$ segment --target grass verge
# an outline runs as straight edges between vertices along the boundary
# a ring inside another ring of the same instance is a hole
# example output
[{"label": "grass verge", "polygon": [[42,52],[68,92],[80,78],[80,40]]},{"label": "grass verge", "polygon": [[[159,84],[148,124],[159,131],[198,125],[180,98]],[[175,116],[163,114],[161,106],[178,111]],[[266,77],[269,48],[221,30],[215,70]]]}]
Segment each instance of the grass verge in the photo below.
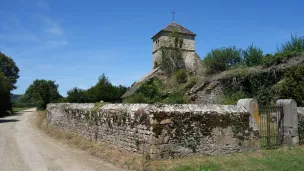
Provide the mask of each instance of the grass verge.
[{"label": "grass verge", "polygon": [[50,136],[56,139],[72,146],[73,147],[79,148],[90,153],[90,154],[119,167],[128,169],[137,170],[142,170],[142,156],[126,152],[119,149],[110,147],[110,146],[100,142],[92,141],[88,139],[79,136],[75,134],[66,132],[51,125],[47,123],[46,118],[46,111],[38,111],[38,115],[36,121],[37,126]]},{"label": "grass verge", "polygon": [[32,107],[14,107],[13,110],[14,114],[16,112],[18,112],[29,109],[34,108]]},{"label": "grass verge", "polygon": [[155,170],[162,171],[226,171],[232,171],[236,170],[249,171],[302,171],[304,167],[304,148],[300,146],[301,147],[289,148],[285,147],[280,149],[274,150],[266,150],[248,153],[242,153],[220,156],[201,156],[191,157],[180,159],[169,160],[159,161],[156,163],[154,163]]}]

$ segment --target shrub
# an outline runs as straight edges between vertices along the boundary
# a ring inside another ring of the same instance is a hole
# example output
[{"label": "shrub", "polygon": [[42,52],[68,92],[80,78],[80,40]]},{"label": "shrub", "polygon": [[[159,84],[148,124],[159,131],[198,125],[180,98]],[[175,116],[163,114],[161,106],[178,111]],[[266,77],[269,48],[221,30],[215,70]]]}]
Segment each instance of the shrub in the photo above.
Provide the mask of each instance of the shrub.
[{"label": "shrub", "polygon": [[179,70],[175,72],[174,76],[176,80],[177,83],[181,84],[182,83],[186,83],[187,81],[187,75],[186,71],[182,69],[183,70]]},{"label": "shrub", "polygon": [[175,92],[171,94],[170,93],[169,97],[163,100],[163,103],[168,104],[184,104],[188,103],[188,99],[185,97],[183,92]]},{"label": "shrub", "polygon": [[288,72],[285,73],[283,81],[282,81],[276,85],[276,89],[278,94],[280,97],[280,98],[284,98],[286,99],[290,98],[295,100],[299,106],[303,106],[304,102],[304,65],[300,65],[291,68],[286,71]]},{"label": "shrub", "polygon": [[252,45],[247,48],[247,49],[243,51],[244,61],[246,65],[247,66],[251,67],[252,66],[256,66],[262,64],[263,52],[261,49],[262,48],[255,47]]},{"label": "shrub", "polygon": [[234,46],[231,47],[218,49],[215,49],[208,53],[203,62],[205,63],[206,67],[206,73],[209,74],[213,74],[218,73],[224,71],[241,64],[242,62],[241,53],[241,49],[239,49]]},{"label": "shrub", "polygon": [[246,98],[250,97],[249,96],[246,92],[239,90],[239,91],[231,93],[229,93],[225,95],[221,98],[220,103],[226,105],[235,105],[239,99]]},{"label": "shrub", "polygon": [[162,89],[163,89],[163,85],[160,79],[156,78],[152,78],[144,83],[138,88],[134,94],[128,97],[124,100],[124,102],[131,103],[152,103],[160,102],[162,98],[163,94]]},{"label": "shrub", "polygon": [[298,115],[298,120],[299,118],[298,127],[299,140],[299,144],[302,145],[304,144],[304,116],[299,114]]},{"label": "shrub", "polygon": [[295,57],[301,55],[301,53],[300,52],[290,51],[283,51],[285,52],[280,52],[275,54],[275,55],[268,54],[265,56],[263,58],[262,62],[263,66],[268,67],[274,65],[276,65],[287,62],[289,58]]},{"label": "shrub", "polygon": [[287,43],[282,44],[280,48],[278,48],[278,52],[287,52],[285,51],[294,52],[303,52],[304,50],[304,37],[299,37],[296,35],[291,34],[291,40],[286,42]]}]

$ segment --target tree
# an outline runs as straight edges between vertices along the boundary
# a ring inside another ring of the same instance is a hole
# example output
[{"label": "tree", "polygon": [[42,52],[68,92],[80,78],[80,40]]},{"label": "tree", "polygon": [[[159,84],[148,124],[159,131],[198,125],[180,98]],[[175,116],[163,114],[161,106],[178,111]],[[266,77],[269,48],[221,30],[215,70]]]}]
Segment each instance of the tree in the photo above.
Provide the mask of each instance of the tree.
[{"label": "tree", "polygon": [[12,109],[10,99],[10,85],[8,80],[1,71],[0,74],[0,116],[3,116],[8,110],[12,111]]},{"label": "tree", "polygon": [[106,76],[107,75],[103,74],[99,77],[99,79],[95,86],[93,86],[87,90],[83,90],[76,88],[73,89],[69,91],[68,92],[67,102],[82,103],[93,103],[101,101],[101,100],[107,102],[121,102],[121,96],[126,92],[128,88],[124,86],[120,85],[118,86],[113,86],[112,84]]},{"label": "tree", "polygon": [[250,66],[254,66],[261,65],[262,64],[263,54],[263,50],[262,52],[261,48],[256,47],[252,45],[250,45],[247,49],[243,51],[244,61],[246,65],[247,66],[252,67]]},{"label": "tree", "polygon": [[58,102],[62,97],[59,93],[58,90],[58,86],[59,85],[55,84],[55,81],[45,80],[39,80],[37,79],[30,85],[26,91],[25,95],[36,103],[38,109],[45,109],[47,104],[50,103]]},{"label": "tree", "polygon": [[88,98],[87,98],[85,90],[80,89],[76,87],[71,90],[67,92],[67,101],[71,103],[84,103],[88,102]]},{"label": "tree", "polygon": [[208,53],[204,60],[204,62],[206,66],[206,70],[207,74],[213,74],[221,72],[229,69],[238,65],[242,63],[241,50],[242,49],[239,49],[234,46],[230,47],[218,49],[215,49]]},{"label": "tree", "polygon": [[17,88],[15,85],[19,76],[19,69],[16,65],[12,58],[11,58],[0,52],[0,71],[3,72],[5,77],[7,77],[8,80],[10,85],[10,90],[13,90]]}]

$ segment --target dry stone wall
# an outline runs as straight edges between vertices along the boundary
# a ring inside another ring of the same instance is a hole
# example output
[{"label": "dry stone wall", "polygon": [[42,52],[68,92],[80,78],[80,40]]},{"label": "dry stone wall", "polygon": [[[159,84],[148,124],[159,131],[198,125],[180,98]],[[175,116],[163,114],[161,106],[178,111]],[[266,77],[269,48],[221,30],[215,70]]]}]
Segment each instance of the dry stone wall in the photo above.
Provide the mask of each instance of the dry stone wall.
[{"label": "dry stone wall", "polygon": [[137,153],[145,152],[155,159],[177,157],[199,153],[208,155],[223,154],[246,151],[253,149],[257,149],[259,145],[258,132],[253,130],[249,123],[251,116],[244,107],[230,105],[203,105],[191,104],[171,105],[131,104],[108,104],[100,108],[94,107],[94,104],[76,104],[63,103],[59,104],[49,104],[47,107],[47,119],[49,123],[66,131],[73,132],[90,139],[103,142],[122,149]]}]

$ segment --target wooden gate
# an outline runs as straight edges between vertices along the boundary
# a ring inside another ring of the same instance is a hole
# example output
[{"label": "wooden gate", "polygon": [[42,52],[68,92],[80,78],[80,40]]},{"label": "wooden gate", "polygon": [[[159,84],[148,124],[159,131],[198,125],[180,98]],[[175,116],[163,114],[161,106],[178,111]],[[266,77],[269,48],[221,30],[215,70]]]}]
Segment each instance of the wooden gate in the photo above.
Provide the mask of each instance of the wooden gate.
[{"label": "wooden gate", "polygon": [[277,148],[283,144],[284,140],[284,118],[283,107],[281,106],[263,106],[259,108],[260,118],[260,135],[261,147],[263,148],[270,149]]}]

